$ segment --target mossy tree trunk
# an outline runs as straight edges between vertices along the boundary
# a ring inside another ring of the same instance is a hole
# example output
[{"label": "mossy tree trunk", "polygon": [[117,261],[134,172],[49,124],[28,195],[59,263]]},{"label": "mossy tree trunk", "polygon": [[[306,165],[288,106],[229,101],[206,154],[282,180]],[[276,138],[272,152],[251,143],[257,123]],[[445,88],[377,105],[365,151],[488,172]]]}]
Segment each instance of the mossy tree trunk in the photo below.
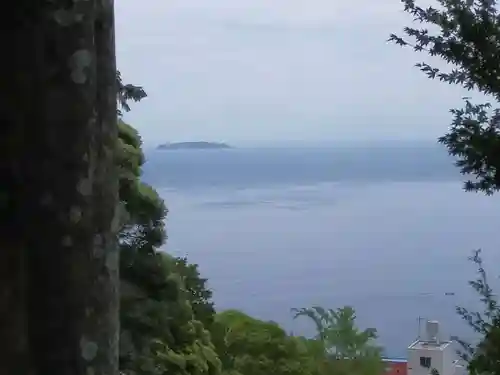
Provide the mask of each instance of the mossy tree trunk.
[{"label": "mossy tree trunk", "polygon": [[3,47],[10,52],[4,62],[8,64],[1,79],[2,87],[1,113],[2,133],[0,148],[4,183],[0,185],[2,215],[7,219],[0,233],[1,301],[0,310],[2,353],[0,357],[0,373],[49,375],[66,374],[79,375],[98,374],[115,375],[118,371],[118,255],[116,237],[118,212],[117,179],[113,161],[117,133],[116,124],[116,79],[113,0],[42,0],[38,2],[20,0],[11,4],[15,9],[4,22],[9,42]]}]

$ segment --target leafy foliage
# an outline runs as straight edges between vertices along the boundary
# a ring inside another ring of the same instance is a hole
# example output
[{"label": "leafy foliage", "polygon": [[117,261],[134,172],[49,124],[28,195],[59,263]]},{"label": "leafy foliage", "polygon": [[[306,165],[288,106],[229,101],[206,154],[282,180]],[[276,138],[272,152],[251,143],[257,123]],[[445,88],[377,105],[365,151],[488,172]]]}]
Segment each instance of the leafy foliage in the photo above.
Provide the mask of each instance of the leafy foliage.
[{"label": "leafy foliage", "polygon": [[[432,7],[423,8],[415,4],[415,0],[402,0],[405,11],[411,14],[416,22],[430,25],[437,32],[432,32],[427,28],[418,28],[404,27],[404,33],[410,42],[392,33],[389,40],[403,46],[411,46],[416,51],[425,51],[432,56],[438,56],[454,67],[448,73],[423,62],[416,65],[431,79],[437,79],[452,84],[458,84],[470,90],[474,89],[492,96],[498,103],[500,95],[500,19],[495,0],[438,0],[440,8]],[[466,191],[481,191],[487,194],[491,194],[500,189],[500,131],[500,109],[491,110],[490,103],[473,105],[467,98],[464,109],[455,109],[451,111],[454,118],[450,131],[438,140],[447,147],[450,154],[457,158],[457,165],[463,174],[473,177],[464,183]]]},{"label": "leafy foliage", "polygon": [[382,359],[383,349],[375,344],[377,334],[375,328],[370,328],[363,330],[358,329],[355,324],[356,315],[354,309],[348,306],[334,310],[335,309],[325,309],[318,306],[314,306],[310,308],[292,309],[295,318],[302,317],[307,317],[315,324],[317,333],[316,341],[322,345],[315,350],[321,350],[324,354],[328,361],[321,364],[322,368],[319,372],[347,375],[356,374],[363,375],[382,374],[385,369],[385,365]]},{"label": "leafy foliage", "polygon": [[164,202],[153,188],[140,180],[141,167],[145,160],[141,148],[142,143],[136,130],[121,120],[118,121],[119,134],[119,142],[116,161],[119,169],[119,189],[120,199],[125,210],[124,225],[120,233],[120,242],[139,249],[144,246],[159,247],[164,243],[166,236],[164,222],[167,212]]},{"label": "leafy foliage", "polygon": [[489,284],[486,272],[484,268],[480,250],[476,250],[470,260],[477,266],[478,272],[477,278],[469,283],[474,290],[480,295],[484,308],[484,312],[472,312],[462,307],[457,308],[458,313],[469,325],[472,329],[482,337],[481,341],[477,346],[473,346],[459,339],[463,349],[461,357],[469,363],[469,370],[471,374],[500,374],[500,332],[500,306],[492,289]]},{"label": "leafy foliage", "polygon": [[195,319],[200,320],[206,328],[210,329],[215,317],[215,312],[214,305],[212,301],[212,291],[207,286],[207,279],[201,277],[197,264],[190,264],[186,258],[182,258],[174,258],[175,271],[181,276],[186,290],[188,294],[187,298],[190,302],[192,307]]},{"label": "leafy foliage", "polygon": [[251,317],[237,310],[229,310],[217,314],[214,325],[213,340],[226,371],[243,375],[266,375],[270,374],[305,375],[312,374],[308,349],[303,340],[286,334],[284,330],[275,323],[262,321]]},{"label": "leafy foliage", "polygon": [[[190,282],[189,287],[196,286],[197,269],[185,260],[178,260],[157,250],[164,244],[166,237],[164,222],[167,212],[164,202],[154,189],[140,180],[142,164],[146,161],[141,149],[142,143],[138,132],[120,118],[119,123],[119,141],[117,145],[116,162],[119,167],[120,199],[124,208],[123,225],[120,235],[121,309],[120,313],[121,329],[120,368],[123,374],[160,375],[166,374],[199,375],[216,375],[220,373],[221,365],[210,339],[210,335],[201,322],[195,319],[190,301],[194,299],[184,281]],[[125,100],[131,99],[139,100],[146,95],[143,90],[130,85],[123,85],[118,74],[121,93],[118,99],[125,111],[129,110]],[[181,277],[178,272],[182,269],[188,270],[189,277]],[[204,279],[200,285],[204,287]],[[207,295],[206,303],[211,295]]]},{"label": "leafy foliage", "polygon": [[[117,88],[117,98],[119,107],[128,112],[130,111],[130,106],[128,105],[128,101],[132,100],[137,103],[148,96],[142,87],[129,84],[124,84],[122,80],[121,74],[118,70],[116,74]],[[117,113],[121,116],[122,113],[120,109]]]},{"label": "leafy foliage", "polygon": [[193,319],[193,313],[180,277],[175,271],[174,259],[165,254],[157,252],[146,256],[140,250],[127,255],[127,259],[132,259],[128,266],[122,268],[124,284],[121,303],[122,345],[120,354],[122,367],[125,374],[190,374],[195,375],[219,373],[221,365],[210,339],[210,335],[201,322]]}]

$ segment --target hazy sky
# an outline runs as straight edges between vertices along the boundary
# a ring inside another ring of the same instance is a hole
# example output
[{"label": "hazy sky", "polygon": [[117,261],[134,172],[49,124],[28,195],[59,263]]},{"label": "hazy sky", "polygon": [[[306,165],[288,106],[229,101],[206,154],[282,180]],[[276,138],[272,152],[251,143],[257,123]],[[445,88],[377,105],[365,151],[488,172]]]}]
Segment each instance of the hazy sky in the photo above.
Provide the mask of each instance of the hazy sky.
[{"label": "hazy sky", "polygon": [[117,0],[116,7],[118,66],[126,82],[142,85],[150,97],[134,107],[125,119],[139,129],[146,143],[188,140],[217,140],[231,142],[274,140],[334,141],[348,139],[435,138],[445,131],[450,121],[449,109],[461,105],[462,90],[437,81],[430,81],[412,65],[428,57],[385,42],[391,32],[397,33],[410,22],[399,0],[145,0]]}]

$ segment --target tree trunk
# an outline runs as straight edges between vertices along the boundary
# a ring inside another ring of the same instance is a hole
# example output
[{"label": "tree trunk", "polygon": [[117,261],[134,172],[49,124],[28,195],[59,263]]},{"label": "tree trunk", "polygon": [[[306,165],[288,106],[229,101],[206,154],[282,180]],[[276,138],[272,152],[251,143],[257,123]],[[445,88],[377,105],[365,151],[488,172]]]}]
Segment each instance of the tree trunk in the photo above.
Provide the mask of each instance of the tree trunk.
[{"label": "tree trunk", "polygon": [[113,160],[116,137],[116,68],[115,64],[113,0],[42,0],[38,2],[20,0],[13,3],[16,8],[4,25],[8,33],[9,66],[2,77],[1,132],[2,173],[7,182],[1,185],[1,211],[9,215],[7,225],[2,227],[0,237],[1,291],[8,298],[0,301],[0,338],[3,343],[0,361],[0,373],[48,375],[115,375],[118,371],[118,254],[116,242],[117,218],[117,178]]}]

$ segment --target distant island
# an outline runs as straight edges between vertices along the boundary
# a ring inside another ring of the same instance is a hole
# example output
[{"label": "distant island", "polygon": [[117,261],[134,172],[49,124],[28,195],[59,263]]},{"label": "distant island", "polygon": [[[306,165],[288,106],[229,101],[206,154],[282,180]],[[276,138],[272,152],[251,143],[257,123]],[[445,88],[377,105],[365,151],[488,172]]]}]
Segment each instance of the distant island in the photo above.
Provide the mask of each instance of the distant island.
[{"label": "distant island", "polygon": [[217,149],[228,149],[233,148],[227,144],[224,143],[214,142],[198,141],[196,142],[185,142],[165,143],[157,146],[157,150],[196,150]]}]

